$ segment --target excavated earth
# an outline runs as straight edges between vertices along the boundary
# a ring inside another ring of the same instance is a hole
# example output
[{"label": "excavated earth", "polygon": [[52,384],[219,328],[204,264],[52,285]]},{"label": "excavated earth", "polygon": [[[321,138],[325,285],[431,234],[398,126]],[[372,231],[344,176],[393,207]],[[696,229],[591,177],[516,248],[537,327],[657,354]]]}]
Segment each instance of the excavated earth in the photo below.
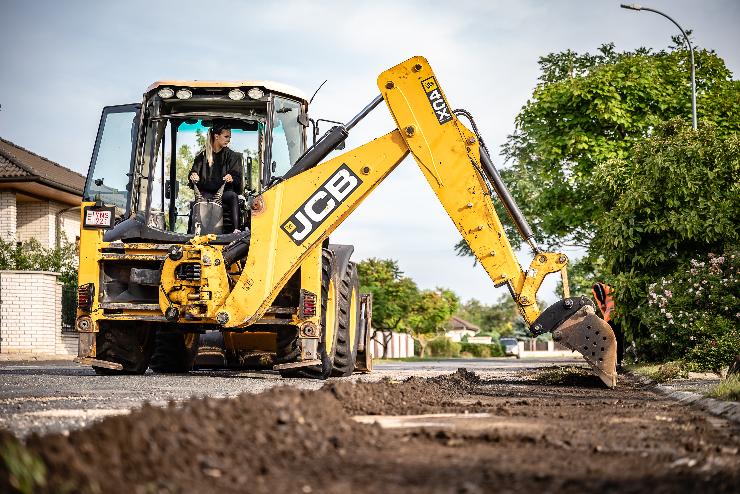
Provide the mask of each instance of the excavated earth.
[{"label": "excavated earth", "polygon": [[[538,371],[512,379],[485,380],[463,369],[449,376],[368,383],[331,382],[318,391],[301,391],[282,386],[257,395],[245,394],[233,399],[196,399],[164,407],[145,406],[129,415],[112,417],[86,428],[63,435],[29,436],[24,444],[46,464],[46,486],[36,492],[129,493],[232,492],[269,493],[360,493],[606,492],[625,493],[740,492],[740,440],[737,426],[666,399],[647,386],[621,376],[617,389],[605,389],[598,379],[577,368],[564,367]],[[0,492],[12,491],[4,462],[0,461]],[[0,433],[0,445],[6,449],[18,439],[8,433]]]}]

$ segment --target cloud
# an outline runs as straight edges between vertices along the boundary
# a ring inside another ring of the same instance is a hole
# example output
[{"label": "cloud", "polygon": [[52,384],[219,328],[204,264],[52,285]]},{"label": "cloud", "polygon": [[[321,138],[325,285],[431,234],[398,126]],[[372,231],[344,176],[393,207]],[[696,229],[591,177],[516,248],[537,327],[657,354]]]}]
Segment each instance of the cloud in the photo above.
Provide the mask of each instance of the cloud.
[{"label": "cloud", "polygon": [[[85,174],[102,106],[137,101],[151,81],[163,79],[271,79],[294,85],[311,94],[325,78],[329,80],[311,107],[312,116],[347,121],[378,94],[377,74],[415,54],[428,57],[452,105],[472,111],[498,166],[502,163],[497,151],[514,129],[514,118],[538,81],[537,57],[559,50],[593,51],[604,42],[615,41],[619,50],[641,46],[666,47],[676,30],[664,18],[619,10],[617,2],[571,1],[548,2],[538,1],[356,1],[209,2],[188,0],[157,2],[131,0],[124,2],[5,2],[0,20],[0,89],[0,135]],[[480,266],[473,268],[471,259],[455,257],[452,247],[460,237],[413,161],[409,158],[378,188],[338,230],[331,240],[355,244],[358,256],[397,258],[403,270],[423,287],[448,286],[466,299],[473,297],[492,303],[506,290],[493,288]],[[693,1],[653,0],[652,6],[668,12],[693,31],[697,44],[716,49],[736,73],[740,68],[740,49],[735,35],[740,16],[740,3],[728,0],[704,3],[698,11]],[[393,130],[393,121],[383,104],[350,134],[348,149]],[[528,253],[520,253],[522,263],[529,263]]]}]

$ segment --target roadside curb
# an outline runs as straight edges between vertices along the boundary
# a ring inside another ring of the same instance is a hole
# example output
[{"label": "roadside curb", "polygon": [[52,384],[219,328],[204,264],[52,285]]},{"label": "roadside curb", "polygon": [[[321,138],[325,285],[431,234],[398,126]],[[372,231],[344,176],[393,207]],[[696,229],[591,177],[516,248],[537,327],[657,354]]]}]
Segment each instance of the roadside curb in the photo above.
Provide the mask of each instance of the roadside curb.
[{"label": "roadside curb", "polygon": [[696,393],[685,391],[676,391],[667,386],[660,384],[656,384],[655,387],[658,391],[670,398],[682,404],[696,406],[705,411],[736,423],[740,424],[740,402],[724,401],[706,397]]},{"label": "roadside curb", "polygon": [[673,389],[668,385],[656,383],[648,378],[636,374],[632,372],[628,372],[627,374],[640,383],[648,385],[661,394],[683,405],[692,406],[696,407],[706,412],[730,421],[736,424],[740,424],[740,402],[724,401],[706,397],[698,393],[687,391],[681,391]]}]

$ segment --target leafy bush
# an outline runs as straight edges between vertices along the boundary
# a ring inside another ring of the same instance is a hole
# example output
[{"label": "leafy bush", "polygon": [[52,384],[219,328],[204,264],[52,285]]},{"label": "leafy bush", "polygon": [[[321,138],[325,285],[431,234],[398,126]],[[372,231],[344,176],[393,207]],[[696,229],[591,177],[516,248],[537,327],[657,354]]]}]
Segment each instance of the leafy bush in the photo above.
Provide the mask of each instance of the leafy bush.
[{"label": "leafy bush", "polygon": [[648,304],[642,306],[636,311],[643,323],[652,329],[650,336],[643,344],[651,354],[661,355],[669,359],[685,358],[697,370],[719,370],[733,362],[740,353],[740,250],[731,250],[721,255],[709,254],[707,258],[691,260],[670,276],[664,277],[649,286]]},{"label": "leafy bush", "polygon": [[461,344],[461,352],[470,354],[470,356],[478,358],[486,358],[503,356],[503,352],[499,344],[478,344],[465,342]]},{"label": "leafy bush", "polygon": [[20,243],[0,239],[0,270],[19,270],[60,272],[59,281],[66,285],[77,285],[77,259],[74,245],[67,242],[57,248],[45,248],[35,239]]},{"label": "leafy bush", "polygon": [[447,337],[438,337],[431,340],[427,343],[427,349],[430,356],[435,357],[459,357],[461,350],[461,344],[453,341]]},{"label": "leafy bush", "polygon": [[[710,262],[709,253],[724,253],[723,264],[737,260],[737,247],[724,249],[740,244],[740,144],[740,134],[723,135],[710,125],[703,125],[697,133],[679,120],[675,119],[656,126],[651,137],[636,145],[632,159],[613,160],[597,167],[596,176],[608,199],[607,212],[601,216],[591,250],[604,256],[605,281],[615,287],[617,315],[634,344],[635,356],[638,360],[661,361],[684,358],[699,368],[712,368],[729,363],[730,354],[738,351],[737,286],[737,273],[728,272],[729,264],[715,265]],[[664,308],[650,293],[667,298]],[[696,296],[697,282],[702,285],[701,296]]]}]

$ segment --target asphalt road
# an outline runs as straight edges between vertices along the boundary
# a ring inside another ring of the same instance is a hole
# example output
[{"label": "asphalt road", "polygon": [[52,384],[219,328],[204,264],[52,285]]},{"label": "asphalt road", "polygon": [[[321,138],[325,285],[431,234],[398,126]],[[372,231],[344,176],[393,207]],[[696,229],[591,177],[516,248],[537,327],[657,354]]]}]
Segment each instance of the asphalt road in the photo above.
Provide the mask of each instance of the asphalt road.
[{"label": "asphalt road", "polygon": [[[127,413],[147,402],[156,405],[164,405],[171,401],[182,401],[192,397],[210,397],[221,398],[234,397],[244,393],[258,393],[277,386],[289,386],[304,389],[319,389],[325,382],[305,379],[281,379],[277,372],[198,371],[185,375],[159,375],[149,372],[143,376],[97,376],[91,368],[66,361],[37,362],[33,361],[11,362],[0,362],[0,428],[9,430],[20,437],[33,433],[63,432],[86,426],[107,416]],[[372,381],[387,377],[400,380],[412,376],[426,377],[454,372],[462,366],[484,377],[498,377],[544,366],[585,364],[582,359],[530,359],[499,358],[495,359],[457,359],[416,362],[376,362],[374,373],[330,380],[355,380]]]}]

